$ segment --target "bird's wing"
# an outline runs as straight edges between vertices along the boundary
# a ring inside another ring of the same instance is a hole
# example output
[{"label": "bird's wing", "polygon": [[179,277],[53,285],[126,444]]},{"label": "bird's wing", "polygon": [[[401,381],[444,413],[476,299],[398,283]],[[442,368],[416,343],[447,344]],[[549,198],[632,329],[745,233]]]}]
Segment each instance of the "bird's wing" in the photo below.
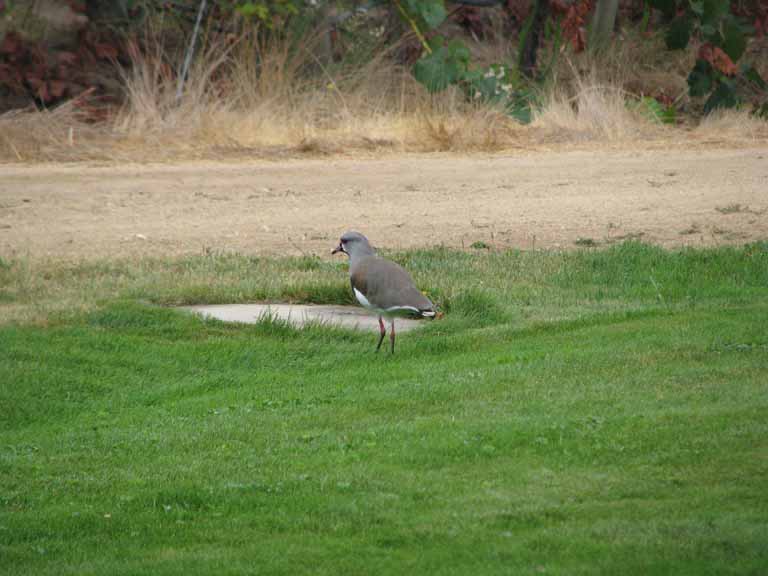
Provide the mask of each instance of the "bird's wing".
[{"label": "bird's wing", "polygon": [[431,301],[419,291],[409,273],[396,263],[377,257],[372,257],[366,262],[361,262],[365,267],[366,290],[364,292],[358,285],[358,290],[364,293],[369,302],[373,305],[384,310],[393,310],[401,309],[405,311],[409,310],[419,314],[433,311],[434,307]]},{"label": "bird's wing", "polygon": [[367,298],[368,291],[367,280],[368,257],[350,268],[350,281],[353,292],[358,292]]}]

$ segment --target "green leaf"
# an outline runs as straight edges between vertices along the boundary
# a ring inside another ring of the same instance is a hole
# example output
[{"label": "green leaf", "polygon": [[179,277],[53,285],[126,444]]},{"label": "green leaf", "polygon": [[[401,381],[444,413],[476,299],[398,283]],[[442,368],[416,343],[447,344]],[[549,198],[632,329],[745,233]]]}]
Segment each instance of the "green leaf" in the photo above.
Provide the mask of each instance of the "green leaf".
[{"label": "green leaf", "polygon": [[[712,41],[719,40],[718,30],[714,26],[707,24],[703,24],[700,28],[702,35],[707,39]],[[718,38],[714,38],[717,36]]]},{"label": "green leaf", "polygon": [[466,70],[462,75],[461,80],[468,98],[472,100],[478,100],[502,105],[507,113],[520,122],[526,124],[532,120],[532,104],[534,97],[532,92],[524,88],[515,88],[516,81],[508,67],[498,64],[494,64],[483,69]]},{"label": "green leaf", "polygon": [[415,79],[422,84],[431,92],[438,92],[443,90],[451,83],[451,79],[448,74],[445,60],[446,60],[447,49],[444,46],[430,54],[424,56],[415,63],[413,71]]},{"label": "green leaf", "polygon": [[665,38],[667,48],[671,50],[684,49],[688,44],[690,37],[693,24],[693,20],[686,14],[685,14],[674,19],[671,23],[667,31]]},{"label": "green leaf", "polygon": [[443,3],[436,1],[431,2],[425,2],[424,7],[421,12],[421,16],[429,28],[430,29],[434,29],[441,25],[446,18],[447,15]]},{"label": "green leaf", "polygon": [[266,20],[269,15],[269,11],[265,5],[252,2],[248,2],[241,5],[236,8],[237,12],[242,16],[246,18],[256,17],[261,20]]},{"label": "green leaf", "polygon": [[469,59],[469,51],[464,47],[451,42],[451,44],[432,50],[432,54],[428,54],[417,60],[413,67],[413,76],[431,92],[439,92],[446,89],[450,85],[460,81],[466,72]]},{"label": "green leaf", "polygon": [[702,0],[703,8],[702,23],[710,25],[716,28],[721,18],[722,18],[728,13],[729,7],[729,0]]},{"label": "green leaf", "polygon": [[471,77],[469,75],[464,79],[469,80],[470,86],[468,90],[470,97],[474,99],[481,99],[488,102],[498,101],[501,97],[500,85],[495,76],[493,76],[491,71],[481,70],[483,71],[472,72]]},{"label": "green leaf", "polygon": [[431,49],[434,51],[438,50],[446,45],[445,38],[441,35],[437,34],[426,40]]},{"label": "green leaf", "polygon": [[727,83],[721,82],[718,86],[712,93],[705,103],[704,108],[704,113],[707,114],[719,108],[734,108],[738,103],[738,99],[732,86]]},{"label": "green leaf", "polygon": [[756,69],[752,66],[749,66],[745,68],[744,67],[742,72],[745,79],[756,87],[760,90],[768,90],[768,83],[764,80]]},{"label": "green leaf", "polygon": [[468,71],[464,76],[463,80],[467,85],[468,97],[475,99],[480,99],[490,102],[500,102],[506,100],[512,92],[513,87],[506,68],[503,65],[495,64],[484,69]]},{"label": "green leaf", "polygon": [[692,12],[699,16],[702,16],[704,12],[704,6],[702,1],[692,1],[694,2],[690,2],[690,7]]},{"label": "green leaf", "polygon": [[432,30],[440,26],[447,16],[445,9],[443,0],[404,0],[403,5],[410,14],[420,20],[420,23],[424,24],[428,30]]},{"label": "green leaf", "polygon": [[531,123],[532,119],[532,111],[531,107],[529,103],[525,102],[526,103],[516,103],[508,108],[508,114],[517,120],[522,124],[527,124]]},{"label": "green leaf", "polygon": [[676,109],[672,106],[665,106],[660,102],[654,98],[650,97],[643,97],[638,104],[638,108],[641,113],[650,119],[659,123],[670,124],[674,123],[676,119]]},{"label": "green leaf", "polygon": [[460,39],[452,39],[448,45],[449,56],[459,64],[468,67],[471,55],[468,48],[466,46]]},{"label": "green leaf", "polygon": [[734,18],[727,18],[724,23],[723,30],[723,38],[722,49],[726,53],[734,63],[742,56],[745,50],[747,42],[746,37],[741,27]]},{"label": "green leaf", "polygon": [[507,113],[518,121],[523,124],[529,124],[532,120],[532,116],[533,96],[528,92],[524,90],[513,93],[506,106]]},{"label": "green leaf", "polygon": [[675,14],[677,9],[675,0],[650,0],[649,3],[652,7],[660,11],[668,18],[672,18]]},{"label": "green leaf", "polygon": [[689,92],[692,97],[700,97],[706,95],[712,89],[713,81],[712,77],[714,72],[709,62],[699,59],[696,63],[687,80],[689,87]]},{"label": "green leaf", "polygon": [[677,120],[676,108],[671,105],[665,108],[663,113],[660,118],[661,122],[664,124],[676,124]]}]

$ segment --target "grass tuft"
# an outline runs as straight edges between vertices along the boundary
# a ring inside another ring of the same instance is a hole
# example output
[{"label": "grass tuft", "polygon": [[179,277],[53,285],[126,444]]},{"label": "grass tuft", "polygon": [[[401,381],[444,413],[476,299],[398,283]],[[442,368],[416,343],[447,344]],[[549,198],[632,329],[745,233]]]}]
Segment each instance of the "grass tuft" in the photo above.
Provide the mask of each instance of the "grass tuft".
[{"label": "grass tuft", "polygon": [[505,308],[497,302],[496,296],[487,290],[476,288],[470,288],[465,290],[461,290],[443,303],[443,308],[446,314],[463,318],[481,326],[501,323],[506,319]]}]

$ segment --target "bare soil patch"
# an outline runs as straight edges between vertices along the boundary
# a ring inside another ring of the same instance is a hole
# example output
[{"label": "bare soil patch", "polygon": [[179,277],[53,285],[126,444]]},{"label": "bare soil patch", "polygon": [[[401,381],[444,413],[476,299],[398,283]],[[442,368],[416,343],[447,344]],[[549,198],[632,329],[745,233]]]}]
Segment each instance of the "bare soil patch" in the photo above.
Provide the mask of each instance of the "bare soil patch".
[{"label": "bare soil patch", "polygon": [[368,235],[377,246],[395,249],[437,245],[481,249],[598,246],[632,237],[667,246],[739,243],[768,238],[768,147],[733,150],[579,151],[487,156],[442,154],[271,161],[206,162],[170,164],[95,165],[91,164],[7,165],[0,168],[0,256],[9,257],[83,259],[177,255],[207,251],[234,251],[257,254],[328,254],[340,233],[354,228]]}]

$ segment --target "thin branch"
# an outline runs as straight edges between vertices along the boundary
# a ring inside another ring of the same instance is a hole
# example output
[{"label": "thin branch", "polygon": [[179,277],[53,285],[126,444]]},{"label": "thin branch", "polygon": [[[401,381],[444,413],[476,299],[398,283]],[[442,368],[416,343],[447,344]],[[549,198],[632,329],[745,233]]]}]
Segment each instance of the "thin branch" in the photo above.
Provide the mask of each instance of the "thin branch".
[{"label": "thin branch", "polygon": [[411,27],[414,32],[427,53],[431,55],[432,50],[421,31],[419,29],[417,24],[414,19],[410,16],[402,6],[399,0],[394,0],[394,2],[403,17],[408,23]]},{"label": "thin branch", "polygon": [[201,1],[192,35],[190,39],[190,44],[186,53],[181,73],[179,76],[176,97],[176,102],[179,103],[183,93],[185,79],[188,73],[190,67],[201,22],[203,14],[205,11],[207,0],[201,0]]}]

